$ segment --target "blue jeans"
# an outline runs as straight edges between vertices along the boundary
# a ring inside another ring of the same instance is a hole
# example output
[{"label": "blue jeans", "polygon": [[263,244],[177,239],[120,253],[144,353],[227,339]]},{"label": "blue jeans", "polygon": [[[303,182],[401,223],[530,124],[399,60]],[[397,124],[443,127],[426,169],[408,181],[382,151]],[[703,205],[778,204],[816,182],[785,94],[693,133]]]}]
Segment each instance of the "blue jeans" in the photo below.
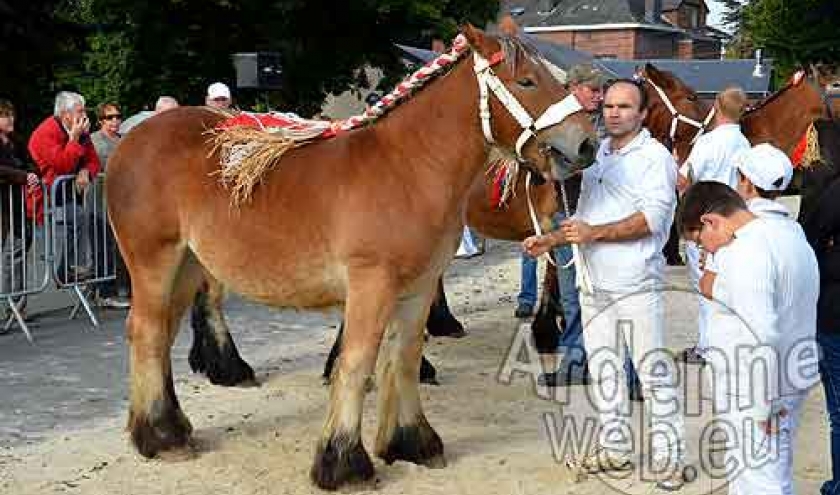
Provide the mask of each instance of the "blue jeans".
[{"label": "blue jeans", "polygon": [[832,479],[827,481],[822,485],[820,493],[824,495],[840,494],[840,335],[817,333],[817,340],[821,351],[820,371],[825,393],[828,416],[830,427],[830,445],[832,465]]},{"label": "blue jeans", "polygon": [[[560,370],[569,370],[575,374],[585,370],[587,359],[584,343],[578,290],[576,286],[576,270],[574,265],[563,268],[573,258],[572,246],[566,244],[556,247],[553,251],[557,265],[559,299],[563,309],[565,326],[560,342],[560,348],[565,351],[563,359],[559,367]],[[628,387],[634,386],[638,379],[628,351],[624,366],[627,378]],[[558,225],[567,217],[562,213],[557,213],[554,220]]]},{"label": "blue jeans", "polygon": [[526,304],[532,307],[536,306],[537,298],[538,285],[537,276],[537,269],[538,263],[537,258],[532,257],[523,252],[521,259],[521,272],[520,291],[517,297],[518,304]]}]

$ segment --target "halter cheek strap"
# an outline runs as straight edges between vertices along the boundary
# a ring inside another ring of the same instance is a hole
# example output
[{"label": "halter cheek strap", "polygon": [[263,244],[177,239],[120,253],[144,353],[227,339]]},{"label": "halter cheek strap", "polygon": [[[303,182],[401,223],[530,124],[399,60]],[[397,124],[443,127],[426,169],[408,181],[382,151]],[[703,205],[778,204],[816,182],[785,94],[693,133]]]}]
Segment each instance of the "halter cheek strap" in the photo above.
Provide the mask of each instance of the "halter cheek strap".
[{"label": "halter cheek strap", "polygon": [[515,150],[518,157],[523,160],[522,149],[529,140],[536,137],[537,132],[561,122],[570,115],[582,109],[576,98],[570,95],[549,107],[534,121],[528,112],[510,92],[492,70],[492,67],[504,60],[503,52],[496,52],[489,60],[474,52],[474,69],[477,77],[479,88],[479,114],[483,133],[488,143],[495,143],[492,131],[489,101],[489,95],[491,91],[498,98],[502,105],[511,115],[523,129],[516,141]]},{"label": "halter cheek strap", "polygon": [[665,92],[657,85],[648,78],[642,79],[651,86],[657,93],[665,105],[672,118],[669,133],[670,140],[674,142],[678,125],[680,121],[690,125],[698,129],[698,130],[691,142],[692,146],[696,142],[699,137],[703,134],[714,116],[715,112],[714,106],[711,108],[703,121],[699,122],[680,113],[675,107]]}]

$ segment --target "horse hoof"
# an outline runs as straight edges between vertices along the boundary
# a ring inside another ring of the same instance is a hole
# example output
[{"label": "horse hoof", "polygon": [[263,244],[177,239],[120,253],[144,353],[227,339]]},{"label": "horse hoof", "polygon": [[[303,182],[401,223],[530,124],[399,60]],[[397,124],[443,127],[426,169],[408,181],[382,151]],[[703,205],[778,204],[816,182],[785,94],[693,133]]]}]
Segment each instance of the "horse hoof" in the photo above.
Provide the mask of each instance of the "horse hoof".
[{"label": "horse hoof", "polygon": [[398,460],[402,460],[431,468],[441,468],[446,466],[442,441],[438,435],[425,419],[421,418],[417,425],[407,426],[400,426],[395,429],[387,447],[376,454],[389,465]]},{"label": "horse hoof", "polygon": [[146,458],[154,458],[165,451],[175,451],[188,447],[191,437],[192,427],[186,417],[179,409],[171,408],[164,412],[154,406],[153,410],[158,410],[154,420],[147,415],[131,414],[130,422],[128,427],[132,441],[139,453]]},{"label": "horse hoof", "polygon": [[310,475],[312,482],[321,489],[332,491],[349,482],[370,480],[374,475],[374,469],[370,458],[363,446],[360,438],[351,439],[345,435],[336,435],[318,445]]},{"label": "horse hoof", "polygon": [[206,370],[206,375],[210,382],[215,385],[230,387],[254,387],[260,385],[255,377],[255,373],[248,363],[243,360],[238,355],[229,359],[220,359],[219,361],[208,363]]}]

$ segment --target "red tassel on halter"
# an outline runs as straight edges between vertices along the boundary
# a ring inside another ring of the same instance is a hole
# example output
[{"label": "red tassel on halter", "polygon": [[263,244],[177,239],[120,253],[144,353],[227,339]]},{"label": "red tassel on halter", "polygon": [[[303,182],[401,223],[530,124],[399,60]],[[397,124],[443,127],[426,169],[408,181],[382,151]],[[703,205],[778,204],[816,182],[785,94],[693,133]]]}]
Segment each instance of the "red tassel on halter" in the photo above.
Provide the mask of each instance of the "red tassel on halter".
[{"label": "red tassel on halter", "polygon": [[794,168],[801,166],[807,148],[808,140],[808,133],[806,132],[799,141],[794,149],[792,153],[791,160]]}]

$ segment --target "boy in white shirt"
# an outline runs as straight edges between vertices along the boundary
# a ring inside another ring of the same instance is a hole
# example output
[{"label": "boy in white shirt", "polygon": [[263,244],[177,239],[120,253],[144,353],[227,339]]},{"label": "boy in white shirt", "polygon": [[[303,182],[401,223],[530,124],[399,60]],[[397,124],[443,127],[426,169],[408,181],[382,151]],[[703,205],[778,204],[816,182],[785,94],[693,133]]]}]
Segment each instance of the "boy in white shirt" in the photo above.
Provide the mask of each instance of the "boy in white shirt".
[{"label": "boy in white shirt", "polygon": [[[809,388],[817,382],[816,307],[819,290],[819,273],[815,256],[801,230],[780,225],[778,220],[761,217],[749,211],[745,202],[732,188],[716,182],[700,182],[687,190],[680,214],[680,230],[686,238],[696,242],[715,255],[717,274],[711,281],[710,293],[723,309],[711,312],[708,357],[714,377],[715,409],[720,419],[725,420],[737,438],[730,438],[727,462],[744,468],[730,473],[730,495],[792,494],[792,448],[801,407]],[[764,187],[777,183],[755,178]]]}]

